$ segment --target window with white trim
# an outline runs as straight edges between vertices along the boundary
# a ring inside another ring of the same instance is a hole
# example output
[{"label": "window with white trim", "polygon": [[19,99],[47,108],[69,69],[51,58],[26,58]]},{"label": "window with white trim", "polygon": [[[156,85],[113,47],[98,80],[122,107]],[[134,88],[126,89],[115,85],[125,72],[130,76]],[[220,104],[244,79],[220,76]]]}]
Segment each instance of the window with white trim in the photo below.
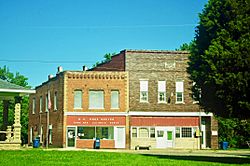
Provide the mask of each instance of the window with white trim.
[{"label": "window with white trim", "polygon": [[175,137],[178,138],[192,138],[194,134],[193,132],[194,132],[196,127],[176,127],[175,130]]},{"label": "window with white trim", "polygon": [[42,144],[43,140],[43,126],[40,126],[40,141]]},{"label": "window with white trim", "polygon": [[119,109],[119,91],[117,90],[112,90],[111,93],[111,109]]},{"label": "window with white trim", "polygon": [[82,90],[75,90],[74,93],[74,109],[81,109],[82,107]]},{"label": "window with white trim", "polygon": [[33,127],[30,127],[30,143],[34,142],[33,141]]},{"label": "window with white trim", "polygon": [[46,94],[46,96],[45,109],[46,113],[48,110],[48,101],[49,103],[48,99],[49,101],[48,94]]},{"label": "window with white trim", "polygon": [[150,136],[151,138],[155,138],[155,128],[150,128]]},{"label": "window with white trim", "polygon": [[35,114],[36,104],[36,100],[37,99],[33,98],[32,103],[32,114]]},{"label": "window with white trim", "polygon": [[149,128],[144,127],[140,127],[142,128],[139,128],[139,137],[142,138],[148,138],[149,136]]},{"label": "window with white trim", "polygon": [[140,83],[140,102],[148,102],[148,81],[146,80],[141,80]]},{"label": "window with white trim", "polygon": [[166,101],[166,81],[158,81],[158,103],[165,103]]},{"label": "window with white trim", "polygon": [[176,84],[176,103],[184,103],[184,97],[183,99],[184,93],[183,95],[184,91],[184,85],[183,81],[177,81]]},{"label": "window with white trim", "polygon": [[138,128],[134,127],[132,129],[132,136],[133,138],[137,138],[137,129]]},{"label": "window with white trim", "polygon": [[42,102],[42,96],[40,96],[39,107],[39,112],[42,113],[42,104],[43,100]]},{"label": "window with white trim", "polygon": [[104,91],[102,90],[90,90],[89,93],[89,109],[104,109]]},{"label": "window with white trim", "polygon": [[57,109],[57,92],[55,92],[54,95],[54,111],[58,110]]}]

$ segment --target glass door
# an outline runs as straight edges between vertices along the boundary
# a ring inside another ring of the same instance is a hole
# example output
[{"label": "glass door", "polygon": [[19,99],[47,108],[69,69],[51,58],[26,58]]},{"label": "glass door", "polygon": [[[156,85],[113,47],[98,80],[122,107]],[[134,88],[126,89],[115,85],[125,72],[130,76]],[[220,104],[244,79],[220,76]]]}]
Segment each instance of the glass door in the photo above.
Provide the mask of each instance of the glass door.
[{"label": "glass door", "polygon": [[75,141],[76,127],[67,127],[67,147],[75,147]]}]

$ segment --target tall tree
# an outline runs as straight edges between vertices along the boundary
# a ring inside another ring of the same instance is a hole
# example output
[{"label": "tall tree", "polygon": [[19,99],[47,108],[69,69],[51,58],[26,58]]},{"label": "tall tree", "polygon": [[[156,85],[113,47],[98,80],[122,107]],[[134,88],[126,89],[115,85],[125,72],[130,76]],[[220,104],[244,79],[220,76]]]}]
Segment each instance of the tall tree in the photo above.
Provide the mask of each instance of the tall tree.
[{"label": "tall tree", "polygon": [[[190,62],[188,69],[191,79],[195,82],[194,93],[199,100],[202,108],[209,112],[213,112],[215,115],[226,118],[250,119],[249,86],[250,84],[250,23],[250,0],[210,0],[199,16],[200,20],[199,24],[197,27],[193,46],[191,50]],[[201,89],[201,96],[199,99],[199,92]]]},{"label": "tall tree", "polygon": [[[5,66],[1,67],[3,68],[0,67],[0,78],[14,84],[29,88],[27,80],[29,79],[27,78],[19,73],[20,72],[16,72],[15,74],[10,72],[9,68]],[[29,98],[26,96],[25,95],[22,99],[21,104],[21,126],[22,124],[21,132],[21,136],[24,144],[25,143],[27,142],[28,135],[27,137],[28,129],[28,118],[29,102]],[[9,125],[12,125],[14,121],[14,101],[11,101],[9,105],[9,118],[8,116]],[[0,102],[0,126],[2,126],[3,120],[2,122],[3,117],[2,116],[3,104],[4,103]]]},{"label": "tall tree", "polygon": [[185,43],[181,45],[178,49],[174,49],[177,51],[191,51],[194,43],[194,41],[189,42],[191,43]]}]

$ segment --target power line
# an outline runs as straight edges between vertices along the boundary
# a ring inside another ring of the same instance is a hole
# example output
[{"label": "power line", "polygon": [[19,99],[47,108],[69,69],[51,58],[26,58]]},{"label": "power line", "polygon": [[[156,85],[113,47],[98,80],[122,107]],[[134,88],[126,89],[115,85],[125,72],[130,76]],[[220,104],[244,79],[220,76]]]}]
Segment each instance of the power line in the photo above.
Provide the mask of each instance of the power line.
[{"label": "power line", "polygon": [[47,60],[26,60],[28,59],[24,60],[19,60],[21,59],[17,60],[5,59],[0,59],[0,62],[8,62],[23,63],[39,63],[52,64],[56,64],[60,63],[65,64],[71,64],[69,63],[73,64],[71,63],[78,64],[92,64],[96,62],[92,61],[63,61]]}]

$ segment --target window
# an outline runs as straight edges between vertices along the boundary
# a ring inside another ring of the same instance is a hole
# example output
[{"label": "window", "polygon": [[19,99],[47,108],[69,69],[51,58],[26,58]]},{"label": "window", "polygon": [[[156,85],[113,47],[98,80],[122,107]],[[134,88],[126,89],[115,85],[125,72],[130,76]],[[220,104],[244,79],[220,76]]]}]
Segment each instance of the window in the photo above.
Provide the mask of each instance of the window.
[{"label": "window", "polygon": [[40,111],[39,111],[41,114],[42,110],[42,96],[40,96],[40,100],[39,104],[40,108],[39,107]]},{"label": "window", "polygon": [[74,109],[81,109],[82,107],[82,91],[80,90],[75,90],[74,93]]},{"label": "window", "polygon": [[164,131],[162,130],[157,130],[157,137],[163,137],[164,135]]},{"label": "window", "polygon": [[49,144],[52,144],[52,125],[53,124],[49,125]]},{"label": "window", "polygon": [[97,91],[91,90],[93,91],[89,91],[89,108],[92,109],[104,109],[104,92],[101,90]]},{"label": "window", "polygon": [[35,108],[36,104],[36,100],[37,99],[33,98],[32,103],[32,114],[35,114],[35,112],[36,106]]},{"label": "window", "polygon": [[176,103],[183,103],[184,100],[183,99],[184,86],[183,81],[177,81],[176,84]]},{"label": "window", "polygon": [[149,129],[147,128],[139,128],[139,137],[142,138],[148,138],[149,136]]},{"label": "window", "polygon": [[55,92],[54,95],[54,109],[56,112],[57,108],[57,92]]},{"label": "window", "polygon": [[119,107],[119,91],[115,90],[111,91],[111,108],[114,109],[118,109]]},{"label": "window", "polygon": [[40,126],[40,142],[43,142],[43,126]]},{"label": "window", "polygon": [[78,135],[77,135],[79,139],[91,139],[95,138],[95,127],[78,127]]},{"label": "window", "polygon": [[173,132],[171,131],[167,131],[167,140],[172,140],[173,134]]},{"label": "window", "polygon": [[166,102],[166,81],[158,81],[158,101],[159,103],[163,103]]},{"label": "window", "polygon": [[46,94],[46,100],[45,107],[46,111],[45,109],[46,113],[48,110],[48,101],[49,103],[48,98],[48,94]]},{"label": "window", "polygon": [[180,127],[176,127],[175,132],[175,136],[176,138],[180,138]]},{"label": "window", "polygon": [[199,103],[199,99],[201,99],[201,89],[196,86],[196,82],[193,82],[193,89],[197,92],[194,94],[193,92],[193,97],[192,95],[194,102],[193,100],[193,104],[198,103]]},{"label": "window", "polygon": [[138,128],[134,127],[132,129],[132,137],[137,138],[137,129]]},{"label": "window", "polygon": [[155,138],[155,128],[150,128],[150,136],[151,138]]},{"label": "window", "polygon": [[181,132],[181,136],[185,138],[191,138],[192,136],[192,128],[190,127],[182,127]]},{"label": "window", "polygon": [[148,81],[140,81],[140,102],[148,102]]},{"label": "window", "polygon": [[114,139],[114,127],[96,127],[96,137],[102,139]]}]

